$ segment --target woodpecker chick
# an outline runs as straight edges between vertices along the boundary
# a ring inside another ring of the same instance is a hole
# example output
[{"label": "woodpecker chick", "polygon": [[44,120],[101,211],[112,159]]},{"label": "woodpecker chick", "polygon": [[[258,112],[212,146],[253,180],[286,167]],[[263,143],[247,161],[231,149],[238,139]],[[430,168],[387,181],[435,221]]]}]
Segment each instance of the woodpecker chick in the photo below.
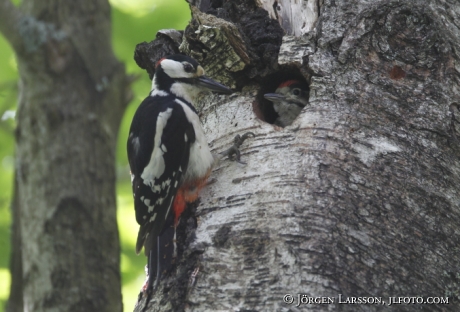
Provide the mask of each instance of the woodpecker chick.
[{"label": "woodpecker chick", "polygon": [[299,115],[301,111],[308,103],[309,90],[307,85],[297,80],[289,80],[280,84],[274,93],[270,93],[264,94],[265,99],[271,101],[275,110],[279,116],[275,121],[275,124],[282,127],[285,127],[292,124],[295,119]]},{"label": "woodpecker chick", "polygon": [[130,166],[136,218],[140,226],[135,250],[139,254],[143,247],[148,260],[148,281],[144,288],[147,293],[147,304],[150,295],[157,287],[163,273],[170,269],[176,255],[175,246],[175,230],[181,214],[188,203],[195,201],[200,190],[205,184],[214,160],[205,137],[194,103],[199,93],[209,90],[228,94],[232,93],[231,89],[204,76],[204,70],[194,59],[181,55],[173,55],[161,59],[157,63],[150,94],[138,107],[131,124],[127,145],[128,158]]}]

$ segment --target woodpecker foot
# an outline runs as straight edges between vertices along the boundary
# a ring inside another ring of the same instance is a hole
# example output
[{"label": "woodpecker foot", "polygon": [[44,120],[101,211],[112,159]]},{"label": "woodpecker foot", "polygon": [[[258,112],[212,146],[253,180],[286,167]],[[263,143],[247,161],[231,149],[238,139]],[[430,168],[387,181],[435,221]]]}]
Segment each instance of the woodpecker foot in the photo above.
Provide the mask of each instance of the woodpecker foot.
[{"label": "woodpecker foot", "polygon": [[[241,157],[240,153],[239,148],[247,138],[251,137],[255,137],[255,134],[251,132],[247,132],[241,136],[239,134],[235,136],[234,141],[234,145],[225,151],[219,154],[226,156],[228,156],[230,160],[235,160],[240,163],[242,164],[246,164],[247,163],[241,161],[240,157]],[[235,156],[234,158],[232,157]]]},{"label": "woodpecker foot", "polygon": [[192,273],[189,280],[189,287],[193,287],[196,281],[196,278],[200,270],[198,266]]}]

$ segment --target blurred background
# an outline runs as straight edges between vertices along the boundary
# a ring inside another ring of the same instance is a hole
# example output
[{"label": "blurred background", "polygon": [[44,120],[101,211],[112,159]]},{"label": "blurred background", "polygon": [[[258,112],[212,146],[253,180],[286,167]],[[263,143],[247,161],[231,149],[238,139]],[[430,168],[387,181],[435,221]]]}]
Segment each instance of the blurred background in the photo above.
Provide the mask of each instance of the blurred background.
[{"label": "blurred background", "polygon": [[[190,10],[185,0],[109,0],[112,6],[112,43],[116,54],[119,60],[125,63],[127,74],[140,74],[139,78],[132,86],[135,97],[128,107],[122,122],[118,138],[117,157],[117,210],[121,249],[121,265],[123,302],[125,311],[132,311],[140,288],[145,278],[144,267],[146,260],[143,255],[137,256],[135,252],[135,243],[137,236],[138,226],[134,217],[134,211],[126,152],[126,142],[131,120],[136,108],[148,94],[151,84],[147,74],[137,66],[133,58],[134,50],[137,43],[154,40],[157,30],[171,28],[181,30],[185,28],[190,18]],[[14,54],[4,37],[0,33],[0,312],[4,312],[4,307],[8,298],[11,279],[9,271],[10,243],[10,228],[11,218],[10,205],[13,189],[14,159],[14,133],[15,123],[14,119],[17,102],[17,68]],[[15,5],[21,1],[15,0]]]}]

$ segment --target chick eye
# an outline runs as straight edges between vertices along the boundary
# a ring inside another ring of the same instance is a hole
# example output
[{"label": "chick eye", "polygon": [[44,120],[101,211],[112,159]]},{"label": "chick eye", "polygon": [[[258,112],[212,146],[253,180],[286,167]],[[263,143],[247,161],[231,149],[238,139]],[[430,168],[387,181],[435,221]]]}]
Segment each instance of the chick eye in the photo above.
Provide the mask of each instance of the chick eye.
[{"label": "chick eye", "polygon": [[188,63],[185,63],[183,66],[185,71],[188,73],[194,72],[193,71],[194,69],[192,65]]},{"label": "chick eye", "polygon": [[295,89],[292,91],[294,95],[297,95],[295,96],[300,95],[300,89],[296,89],[298,88]]}]

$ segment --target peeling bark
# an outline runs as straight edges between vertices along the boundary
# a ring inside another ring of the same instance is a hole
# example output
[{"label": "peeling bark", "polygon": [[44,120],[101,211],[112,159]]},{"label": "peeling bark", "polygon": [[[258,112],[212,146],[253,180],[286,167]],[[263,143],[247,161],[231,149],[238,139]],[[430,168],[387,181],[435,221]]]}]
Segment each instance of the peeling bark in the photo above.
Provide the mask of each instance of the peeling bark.
[{"label": "peeling bark", "polygon": [[116,221],[115,182],[115,157],[116,137],[123,112],[130,98],[129,81],[122,64],[117,61],[111,49],[110,8],[107,1],[81,1],[77,3],[51,0],[33,1],[23,0],[19,9],[6,0],[0,0],[3,15],[16,17],[0,19],[0,30],[6,33],[16,52],[20,77],[20,96],[17,115],[16,144],[16,191],[14,209],[13,260],[21,263],[12,263],[13,282],[8,311],[122,311],[119,263],[119,245]]},{"label": "peeling bark", "polygon": [[[406,311],[407,305],[388,305],[389,296],[449,297],[449,304],[417,304],[410,307],[422,311],[458,311],[460,296],[460,157],[459,135],[460,27],[460,9],[454,1],[383,1],[370,4],[363,0],[341,1],[321,1],[321,11],[315,28],[301,38],[284,37],[264,60],[251,53],[257,45],[258,22],[243,30],[241,26],[250,14],[222,16],[232,4],[211,1],[206,10],[202,1],[198,8],[236,24],[251,60],[241,72],[225,73],[213,72],[213,78],[232,76],[245,83],[237,86],[239,92],[229,96],[210,95],[204,98],[200,105],[201,116],[210,145],[216,154],[231,146],[234,135],[252,131],[257,136],[245,142],[241,149],[246,166],[222,159],[213,171],[212,182],[202,193],[196,212],[196,228],[193,214],[181,220],[186,236],[177,240],[183,249],[176,270],[163,282],[150,303],[148,311],[297,311],[301,309],[353,311]],[[268,84],[275,86],[290,73],[306,80],[310,87],[310,103],[292,125],[283,129],[272,125],[263,112],[253,112],[263,106],[260,99]],[[329,304],[295,305],[282,302],[285,294],[331,298],[336,300]],[[339,304],[339,293],[344,297],[381,297],[387,305]],[[197,267],[199,271],[192,286],[188,280]],[[201,49],[193,47],[188,54],[200,53]],[[253,1],[244,1],[248,8]],[[255,37],[248,37],[251,28]],[[270,62],[275,56],[278,64]]]},{"label": "peeling bark", "polygon": [[311,31],[314,27],[318,19],[319,11],[319,1],[317,0],[262,0],[258,0],[258,5],[262,7],[269,12],[270,17],[278,21],[287,35],[301,36]]}]

